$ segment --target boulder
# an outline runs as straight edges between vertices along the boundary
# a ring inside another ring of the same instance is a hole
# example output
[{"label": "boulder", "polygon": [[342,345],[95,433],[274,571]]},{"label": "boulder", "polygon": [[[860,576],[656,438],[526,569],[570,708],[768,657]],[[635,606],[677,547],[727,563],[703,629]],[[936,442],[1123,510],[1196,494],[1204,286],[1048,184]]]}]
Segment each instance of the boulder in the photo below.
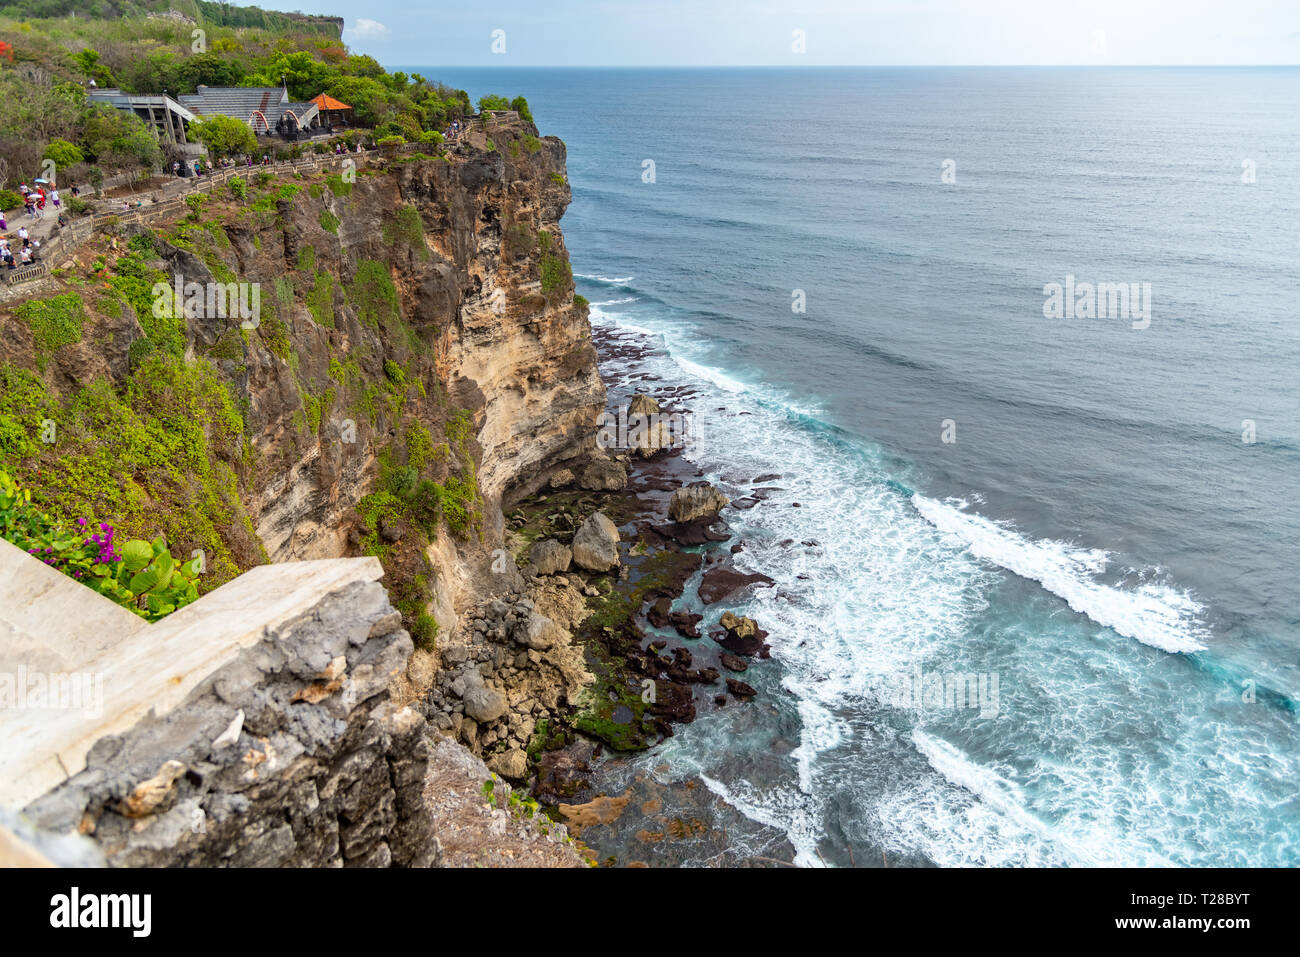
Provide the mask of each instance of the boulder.
[{"label": "boulder", "polygon": [[528,762],[526,752],[517,748],[513,748],[505,752],[494,755],[486,762],[489,769],[502,777],[510,780],[519,781],[525,778],[528,772]]},{"label": "boulder", "polygon": [[575,480],[574,473],[569,469],[565,468],[554,473],[549,480],[549,485],[551,489],[558,489],[566,487],[573,484]]},{"label": "boulder", "polygon": [[554,646],[561,636],[558,628],[550,618],[534,612],[525,619],[517,624],[513,632],[513,636],[517,642],[533,650],[544,651]]},{"label": "boulder", "polygon": [[669,505],[669,516],[672,521],[682,523],[715,517],[723,506],[729,504],[729,499],[710,484],[704,481],[677,489],[672,494]]},{"label": "boulder", "polygon": [[728,653],[723,653],[719,659],[722,666],[733,672],[740,673],[746,671],[748,666],[742,658]]},{"label": "boulder", "polygon": [[739,617],[731,612],[724,612],[720,619],[721,626],[729,632],[732,636],[740,638],[748,638],[754,636],[757,631],[757,624],[753,619],[746,617]]},{"label": "boulder", "polygon": [[480,674],[475,669],[467,669],[462,676],[454,680],[451,685],[451,690],[462,698],[465,714],[480,724],[487,724],[497,720],[507,711],[508,703],[503,694],[484,685]]},{"label": "boulder", "polygon": [[580,484],[583,489],[591,491],[618,491],[627,487],[627,470],[623,464],[614,460],[602,458],[590,462],[581,475]]},{"label": "boulder", "polygon": [[572,555],[574,563],[583,568],[594,572],[605,572],[621,563],[618,548],[619,536],[618,529],[610,519],[601,512],[595,512],[587,519],[575,535],[572,547]]},{"label": "boulder", "polygon": [[572,552],[570,548],[553,539],[544,539],[533,543],[529,550],[529,560],[537,574],[548,575],[569,570],[572,557]]},{"label": "boulder", "polygon": [[755,696],[758,692],[750,685],[737,679],[727,678],[726,682],[728,689],[733,696],[742,700],[747,700]]},{"label": "boulder", "polygon": [[660,407],[656,400],[647,395],[637,394],[629,402],[627,410],[629,421],[633,415],[658,415],[661,411]]}]

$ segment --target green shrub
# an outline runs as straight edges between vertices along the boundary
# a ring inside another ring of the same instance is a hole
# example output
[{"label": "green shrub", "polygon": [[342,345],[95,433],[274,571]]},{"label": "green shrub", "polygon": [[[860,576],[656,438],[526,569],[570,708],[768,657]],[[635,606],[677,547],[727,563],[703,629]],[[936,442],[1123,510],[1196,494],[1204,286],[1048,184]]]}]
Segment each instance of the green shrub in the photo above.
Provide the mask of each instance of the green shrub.
[{"label": "green shrub", "polygon": [[86,316],[85,305],[76,293],[67,293],[43,300],[31,300],[14,309],[14,315],[31,328],[36,345],[38,368],[43,371],[49,360],[58,349],[81,340]]},{"label": "green shrub", "polygon": [[17,192],[6,189],[0,189],[0,209],[6,212],[23,207],[23,199]]},{"label": "green shrub", "polygon": [[353,183],[344,179],[342,175],[335,173],[326,177],[325,183],[336,197],[346,197],[351,194],[353,187]]},{"label": "green shrub", "polygon": [[153,623],[198,598],[197,581],[201,559],[179,562],[170,554],[164,537],[157,537],[152,543],[142,540],[116,541],[116,529],[108,523],[97,523],[85,518],[78,519],[76,528],[66,528],[32,506],[30,490],[20,489],[6,471],[0,470],[0,536],[34,557]]},{"label": "green shrub", "polygon": [[549,254],[543,254],[541,261],[541,288],[544,295],[566,288],[572,282],[572,272],[570,263],[566,260]]},{"label": "green shrub", "polygon": [[322,228],[329,232],[337,235],[340,222],[339,218],[327,209],[323,209],[320,214],[319,221]]},{"label": "green shrub", "polygon": [[438,631],[438,625],[436,619],[427,612],[421,612],[416,617],[411,629],[411,636],[415,646],[425,651],[433,649]]}]

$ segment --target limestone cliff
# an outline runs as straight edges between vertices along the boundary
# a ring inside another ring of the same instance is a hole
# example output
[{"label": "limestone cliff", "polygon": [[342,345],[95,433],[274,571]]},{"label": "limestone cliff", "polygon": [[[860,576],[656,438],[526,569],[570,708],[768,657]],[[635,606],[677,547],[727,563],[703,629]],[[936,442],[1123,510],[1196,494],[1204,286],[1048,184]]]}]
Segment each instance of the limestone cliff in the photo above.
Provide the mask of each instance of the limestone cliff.
[{"label": "limestone cliff", "polygon": [[[174,552],[204,551],[212,586],[261,562],[374,553],[386,564],[386,585],[418,643],[469,603],[501,538],[501,502],[531,490],[552,467],[586,452],[604,397],[584,304],[576,300],[559,220],[570,202],[563,143],[516,121],[476,130],[443,156],[409,152],[361,157],[328,171],[254,171],[190,202],[190,214],[122,223],[63,262],[38,297],[0,311],[0,365],[6,397],[0,403],[0,461],[56,515],[113,521],[127,536],[166,534]],[[201,306],[186,316],[160,287],[212,289],[231,282],[254,284],[261,313],[251,322]],[[56,422],[55,442],[39,439],[43,422]]]}]

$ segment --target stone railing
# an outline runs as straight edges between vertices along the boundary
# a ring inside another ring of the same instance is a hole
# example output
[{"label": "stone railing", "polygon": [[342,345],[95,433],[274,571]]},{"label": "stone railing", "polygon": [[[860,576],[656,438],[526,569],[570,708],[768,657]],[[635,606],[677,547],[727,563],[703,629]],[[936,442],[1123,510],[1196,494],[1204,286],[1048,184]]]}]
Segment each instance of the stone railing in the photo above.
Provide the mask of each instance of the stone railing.
[{"label": "stone railing", "polygon": [[[153,625],[0,540],[0,802],[38,836],[89,835],[110,866],[228,865],[373,866],[430,864],[438,854],[422,795],[427,759],[423,717],[389,700],[390,681],[404,670],[414,647],[378,580],[383,570],[374,557],[260,565]],[[14,835],[0,834],[0,856],[14,856]]]}]

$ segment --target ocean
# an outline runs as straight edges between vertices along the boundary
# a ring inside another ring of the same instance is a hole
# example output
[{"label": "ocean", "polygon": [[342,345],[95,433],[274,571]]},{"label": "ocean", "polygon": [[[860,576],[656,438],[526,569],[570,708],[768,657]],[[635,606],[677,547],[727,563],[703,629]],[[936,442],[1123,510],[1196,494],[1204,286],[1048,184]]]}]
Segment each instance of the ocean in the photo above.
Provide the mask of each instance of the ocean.
[{"label": "ocean", "polygon": [[1300,865],[1300,405],[1298,401],[1300,258],[1300,69],[1027,68],[877,69],[483,69],[420,67],[418,72],[479,95],[526,95],[542,132],[565,140],[574,201],[562,223],[578,283],[599,332],[649,345],[646,374],[701,391],[693,406],[701,437],[687,455],[735,498],[759,475],[780,474],[762,506],[727,514],[745,549],[736,560],[777,580],[737,606],[771,633],[773,660],[744,675],[761,693],[755,704],[707,712],[641,761],[645,772],[700,780],[751,820],[784,833],[803,865],[885,862],[949,865]]}]

